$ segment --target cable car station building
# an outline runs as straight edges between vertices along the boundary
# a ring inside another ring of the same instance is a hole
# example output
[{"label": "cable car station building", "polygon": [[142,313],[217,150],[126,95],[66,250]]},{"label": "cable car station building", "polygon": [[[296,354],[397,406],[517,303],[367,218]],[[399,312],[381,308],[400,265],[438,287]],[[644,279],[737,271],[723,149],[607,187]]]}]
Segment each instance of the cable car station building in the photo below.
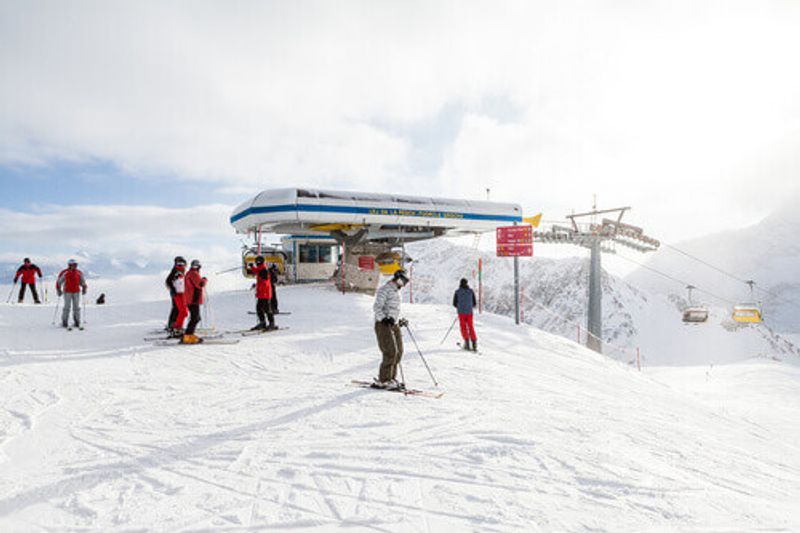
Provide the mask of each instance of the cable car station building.
[{"label": "cable car station building", "polygon": [[334,278],[340,289],[374,292],[382,275],[401,267],[406,260],[401,248],[407,243],[447,236],[457,236],[493,231],[498,227],[522,222],[522,208],[517,204],[412,196],[294,188],[266,190],[239,205],[231,214],[230,221],[237,233],[253,236],[259,248],[262,233],[281,234],[283,253],[290,258],[286,273],[289,280],[298,282],[310,279]]}]

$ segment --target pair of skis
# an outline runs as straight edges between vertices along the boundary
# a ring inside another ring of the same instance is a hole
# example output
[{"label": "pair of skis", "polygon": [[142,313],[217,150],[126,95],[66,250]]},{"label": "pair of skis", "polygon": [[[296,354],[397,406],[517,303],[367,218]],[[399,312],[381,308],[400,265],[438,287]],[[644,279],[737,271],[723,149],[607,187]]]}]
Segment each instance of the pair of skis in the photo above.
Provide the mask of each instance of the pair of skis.
[{"label": "pair of skis", "polygon": [[444,391],[429,391],[417,389],[386,389],[374,387],[373,382],[360,380],[352,380],[351,385],[361,388],[365,388],[380,391],[401,393],[407,396],[417,396],[437,399],[442,397],[444,395]]},{"label": "pair of skis", "polygon": [[[234,335],[238,334],[242,336],[249,336],[258,335],[275,331],[283,330],[289,328],[277,328],[269,330],[253,330],[249,329],[228,331],[220,333],[200,337],[202,342],[197,344],[226,345],[238,344],[241,340],[237,339],[226,338],[226,335]],[[181,341],[181,337],[169,337],[159,336],[157,337],[145,337],[144,340],[150,342],[154,342],[155,345],[161,346],[184,345]],[[197,345],[195,344],[185,344],[188,345]]]}]

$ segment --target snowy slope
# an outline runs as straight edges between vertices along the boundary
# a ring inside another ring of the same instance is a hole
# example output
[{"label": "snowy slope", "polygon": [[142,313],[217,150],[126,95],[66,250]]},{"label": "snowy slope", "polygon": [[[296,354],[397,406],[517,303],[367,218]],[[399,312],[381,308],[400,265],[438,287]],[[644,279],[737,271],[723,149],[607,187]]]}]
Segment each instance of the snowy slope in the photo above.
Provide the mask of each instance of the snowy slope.
[{"label": "snowy slope", "polygon": [[[711,308],[711,317],[705,325],[687,325],[682,323],[680,314],[686,302],[679,296],[653,294],[604,271],[602,278],[604,351],[609,356],[625,362],[634,360],[638,346],[645,364],[675,365],[719,364],[758,358],[773,358],[800,364],[800,349],[765,324],[757,326],[734,326],[726,308]],[[499,258],[489,251],[478,251],[441,240],[437,242],[408,247],[414,259],[414,299],[419,302],[445,304],[452,301],[452,295],[461,277],[466,277],[477,292],[477,257],[483,258],[484,310],[513,317],[513,264],[511,258]],[[579,258],[552,259],[535,257],[520,261],[521,304],[524,322],[570,339],[578,339],[578,326],[584,341],[586,325],[588,260]]]},{"label": "snowy slope", "polygon": [[[371,326],[371,299],[361,295],[342,295],[321,287],[294,287],[281,290],[282,306],[294,313],[278,320],[291,328],[230,346],[154,347],[140,340],[144,331],[163,324],[166,303],[141,303],[88,309],[89,330],[69,333],[50,326],[53,307],[0,306],[0,451],[0,530],[128,529],[177,530],[258,529],[420,531],[601,530],[800,529],[800,473],[799,368],[766,360],[722,367],[673,368],[641,373],[561,338],[487,313],[477,319],[483,354],[467,354],[439,341],[452,316],[448,306],[420,305],[403,307],[446,395],[436,400],[348,387],[349,379],[374,376],[378,362]],[[214,295],[214,315],[219,328],[251,325],[251,294],[244,291]],[[408,342],[404,368],[410,385],[432,388],[412,344]]]}]

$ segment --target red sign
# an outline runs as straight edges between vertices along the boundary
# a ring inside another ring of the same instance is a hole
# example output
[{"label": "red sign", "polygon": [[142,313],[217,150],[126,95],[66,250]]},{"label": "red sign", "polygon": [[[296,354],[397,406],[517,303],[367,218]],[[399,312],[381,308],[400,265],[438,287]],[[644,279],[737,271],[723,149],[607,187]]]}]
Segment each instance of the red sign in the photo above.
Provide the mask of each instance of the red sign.
[{"label": "red sign", "polygon": [[375,258],[372,256],[358,256],[358,265],[360,270],[372,271],[375,267]]},{"label": "red sign", "polygon": [[533,235],[532,226],[526,225],[503,227],[497,228],[496,233],[497,257],[511,257],[516,256],[531,257],[533,254]]}]

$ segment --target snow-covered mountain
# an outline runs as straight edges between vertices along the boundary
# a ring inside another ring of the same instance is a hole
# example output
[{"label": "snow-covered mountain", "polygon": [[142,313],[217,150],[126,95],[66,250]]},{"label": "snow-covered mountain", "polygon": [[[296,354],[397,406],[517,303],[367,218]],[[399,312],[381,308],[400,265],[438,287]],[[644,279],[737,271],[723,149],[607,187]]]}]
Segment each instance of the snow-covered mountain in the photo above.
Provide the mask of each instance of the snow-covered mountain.
[{"label": "snow-covered mountain", "polygon": [[[728,231],[676,244],[675,248],[700,259],[743,280],[755,280],[759,287],[775,295],[768,294],[760,290],[755,291],[756,299],[762,303],[766,322],[775,331],[789,333],[800,333],[800,228],[800,215],[795,202],[788,202],[785,206],[755,225],[742,229]],[[700,301],[730,307],[730,302],[751,301],[748,286],[665,245],[660,251],[648,257],[647,266],[706,290],[726,300],[722,301],[706,294],[694,292]],[[686,295],[684,286],[645,269],[638,269],[626,277],[626,281],[655,293]]]},{"label": "snow-covered mountain", "polygon": [[[800,350],[765,324],[754,326],[736,325],[730,320],[728,310],[714,307],[708,322],[702,325],[686,325],[681,322],[682,301],[680,296],[652,293],[604,271],[602,277],[604,354],[629,363],[635,359],[637,347],[646,364],[678,364],[682,365],[724,363],[754,358],[775,358],[800,363]],[[443,304],[449,303],[461,277],[466,277],[477,291],[477,261],[479,257],[483,260],[484,311],[513,316],[513,263],[511,258],[499,258],[489,251],[479,251],[444,240],[436,242],[421,243],[408,247],[413,258],[414,296],[415,301]],[[588,292],[588,260],[579,258],[555,259],[536,258],[520,260],[521,300],[524,322],[571,339],[585,339]]]}]

